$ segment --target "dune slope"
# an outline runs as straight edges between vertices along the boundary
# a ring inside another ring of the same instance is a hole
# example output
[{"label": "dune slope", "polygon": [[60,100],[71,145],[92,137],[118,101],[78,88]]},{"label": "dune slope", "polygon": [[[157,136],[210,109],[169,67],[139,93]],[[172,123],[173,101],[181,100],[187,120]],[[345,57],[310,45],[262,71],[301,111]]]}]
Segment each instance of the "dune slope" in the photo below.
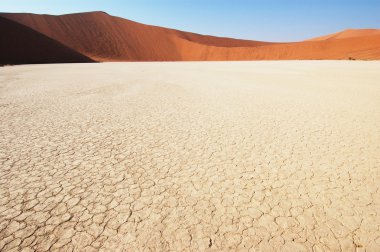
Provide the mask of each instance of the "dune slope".
[{"label": "dune slope", "polygon": [[109,15],[103,12],[90,12],[57,16],[29,14],[22,13],[18,14],[2,13],[1,16],[24,25],[55,40],[96,61],[157,61],[222,60],[273,60],[296,59],[346,59],[350,58],[363,59],[380,59],[380,32],[376,30],[352,30],[344,35],[330,35],[334,38],[339,36],[339,39],[317,38],[313,40],[294,43],[274,43],[207,36],[149,25],[142,24],[125,19]]},{"label": "dune slope", "polygon": [[187,60],[186,55],[181,50],[184,44],[190,43],[195,46],[195,50],[201,50],[205,46],[236,47],[266,45],[270,43],[206,36],[153,26],[145,25],[121,18],[111,16],[103,12],[92,12],[90,13],[73,14],[60,16],[25,14],[1,14],[5,17],[21,23],[58,41],[72,48],[74,48],[79,52],[101,61],[134,60]]}]

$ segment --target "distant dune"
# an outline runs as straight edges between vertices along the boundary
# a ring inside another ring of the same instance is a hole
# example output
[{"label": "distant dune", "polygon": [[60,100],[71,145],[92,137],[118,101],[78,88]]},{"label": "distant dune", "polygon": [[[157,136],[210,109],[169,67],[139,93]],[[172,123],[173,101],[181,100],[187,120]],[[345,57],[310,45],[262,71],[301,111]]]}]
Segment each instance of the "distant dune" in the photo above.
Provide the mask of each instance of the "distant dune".
[{"label": "distant dune", "polygon": [[319,41],[337,39],[343,39],[361,37],[365,37],[377,35],[380,35],[380,30],[376,29],[349,29],[336,33],[332,34],[311,39],[308,41]]},{"label": "distant dune", "polygon": [[[81,56],[81,60],[74,60],[74,62],[82,62],[87,59],[83,55],[95,61],[177,61],[226,60],[264,60],[311,59],[380,59],[380,30],[350,30],[301,42],[291,43],[274,43],[207,36],[149,25],[142,24],[125,19],[109,15],[103,11],[55,16],[49,15],[0,13],[2,29],[7,29],[16,22],[33,30],[37,33],[53,40],[62,47],[68,48],[76,52],[77,56]],[[41,60],[30,60],[26,57],[23,63],[50,62],[63,62],[50,50],[44,50],[44,53],[40,54]],[[8,36],[17,41],[19,47],[31,47],[27,39],[20,39],[26,32],[25,28],[20,30],[18,35],[12,34]],[[1,51],[9,51],[8,55],[12,56],[12,52],[16,50],[11,43],[1,45]],[[8,57],[3,59],[1,54],[1,61],[10,63],[19,61]],[[4,18],[15,22],[5,23]],[[21,49],[13,55],[21,55]],[[67,57],[71,59],[76,59],[73,56]],[[32,46],[37,50],[37,46]]]}]

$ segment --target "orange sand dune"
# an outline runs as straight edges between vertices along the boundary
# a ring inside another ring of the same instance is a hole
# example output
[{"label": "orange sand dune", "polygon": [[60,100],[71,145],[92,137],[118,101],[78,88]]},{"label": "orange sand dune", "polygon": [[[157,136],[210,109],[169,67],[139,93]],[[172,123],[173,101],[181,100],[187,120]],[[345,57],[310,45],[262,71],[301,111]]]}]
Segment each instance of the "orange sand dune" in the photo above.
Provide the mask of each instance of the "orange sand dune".
[{"label": "orange sand dune", "polygon": [[311,41],[292,43],[274,43],[207,36],[154,26],[142,24],[121,18],[112,16],[102,12],[90,12],[57,16],[29,14],[12,14],[4,13],[0,15],[29,27],[90,58],[97,61],[169,61],[210,60],[274,60],[297,59],[346,59],[350,58],[365,59],[380,59],[380,30],[358,30],[350,32],[343,32],[347,35],[330,35],[341,39],[326,39],[318,38]]}]

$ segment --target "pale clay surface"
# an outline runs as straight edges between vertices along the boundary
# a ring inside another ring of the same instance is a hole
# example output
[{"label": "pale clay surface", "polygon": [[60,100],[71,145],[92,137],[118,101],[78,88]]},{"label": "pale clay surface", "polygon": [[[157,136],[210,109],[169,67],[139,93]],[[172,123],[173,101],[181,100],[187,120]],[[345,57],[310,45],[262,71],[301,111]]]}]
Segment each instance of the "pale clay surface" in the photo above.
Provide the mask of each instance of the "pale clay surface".
[{"label": "pale clay surface", "polygon": [[0,251],[124,251],[229,251],[380,251],[380,62],[299,62],[127,63],[45,65],[0,67]]}]

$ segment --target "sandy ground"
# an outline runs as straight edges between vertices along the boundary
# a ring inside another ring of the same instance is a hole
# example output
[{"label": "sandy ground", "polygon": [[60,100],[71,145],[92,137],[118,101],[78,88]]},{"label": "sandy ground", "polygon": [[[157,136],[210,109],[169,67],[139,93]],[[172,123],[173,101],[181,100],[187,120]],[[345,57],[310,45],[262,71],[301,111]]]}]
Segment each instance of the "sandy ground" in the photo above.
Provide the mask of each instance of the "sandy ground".
[{"label": "sandy ground", "polygon": [[17,66],[0,68],[0,251],[10,251],[22,248],[26,251],[65,250],[100,250],[112,251],[129,250],[188,251],[250,249],[260,251],[380,251],[380,62],[293,62],[121,63]]}]

